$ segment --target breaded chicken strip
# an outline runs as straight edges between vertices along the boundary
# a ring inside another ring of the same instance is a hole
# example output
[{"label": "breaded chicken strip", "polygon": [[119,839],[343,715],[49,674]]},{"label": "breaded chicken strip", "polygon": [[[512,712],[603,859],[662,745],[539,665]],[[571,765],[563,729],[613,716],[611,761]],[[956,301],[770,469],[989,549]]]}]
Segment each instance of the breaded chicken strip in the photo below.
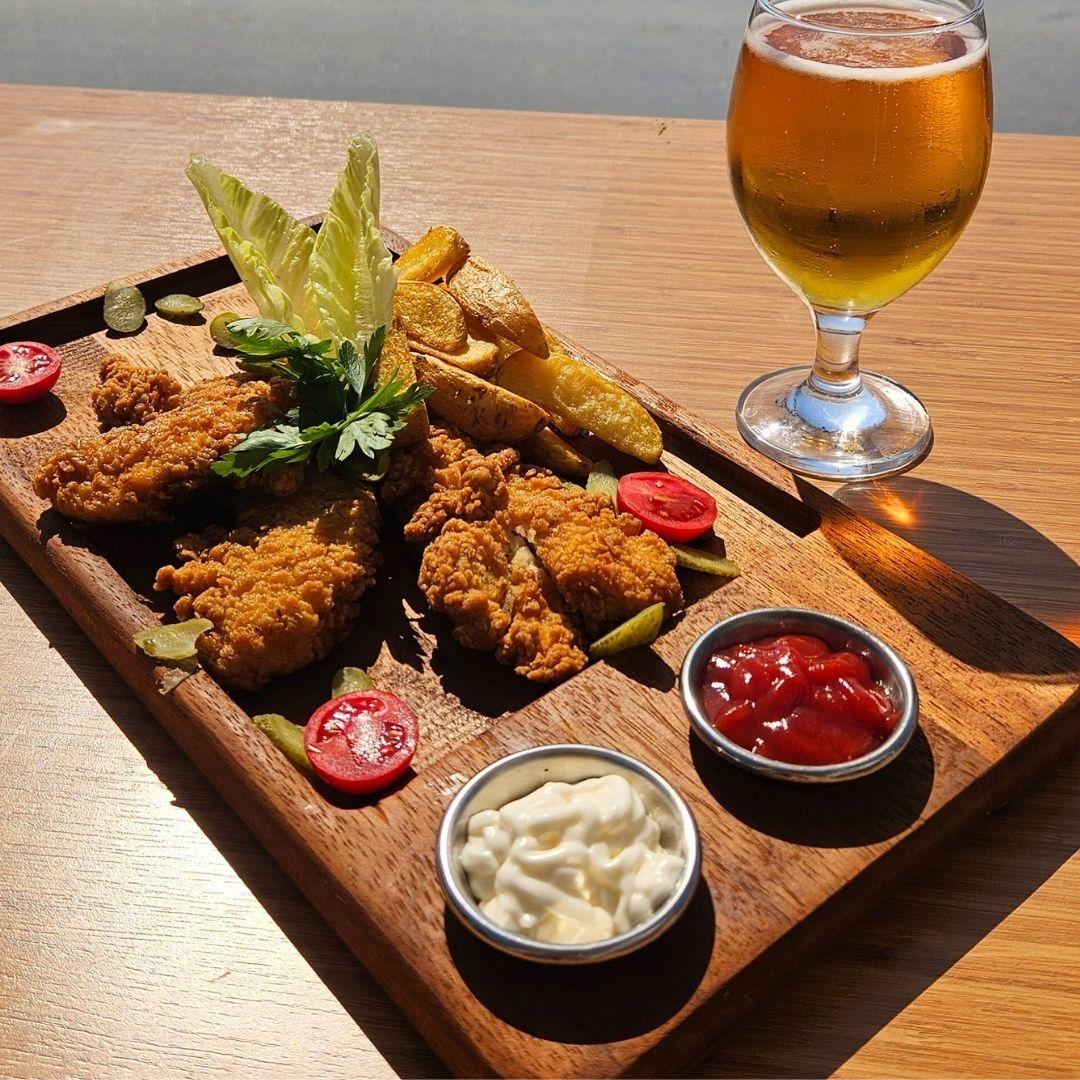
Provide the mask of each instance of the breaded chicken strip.
[{"label": "breaded chicken strip", "polygon": [[432,609],[448,615],[455,624],[453,634],[464,647],[494,652],[499,661],[515,668],[516,673],[536,682],[553,682],[583,669],[587,662],[578,631],[563,611],[555,588],[522,542],[511,558],[512,539],[499,519],[469,522],[452,519],[425,549],[418,583]]},{"label": "breaded chicken strip", "polygon": [[198,638],[199,659],[224,685],[254,691],[276,676],[293,672],[322,657],[347,634],[357,616],[361,596],[372,583],[380,558],[376,550],[379,516],[373,493],[330,473],[309,475],[295,497],[242,512],[233,531],[214,530],[181,539],[177,546],[184,565],[164,567],[157,572],[155,589],[181,595],[173,607],[179,619],[208,618],[215,627]]},{"label": "breaded chicken strip", "polygon": [[92,405],[103,430],[133,424],[142,424],[179,405],[182,387],[179,381],[166,371],[135,365],[121,354],[111,354],[103,358],[99,371],[100,385],[91,390]]},{"label": "breaded chicken strip", "polygon": [[589,631],[596,631],[604,625],[625,620],[651,604],[663,601],[670,613],[682,607],[683,595],[675,570],[676,562],[673,550],[655,534],[644,530],[639,520],[628,514],[617,514],[606,496],[564,489],[558,479],[540,469],[510,478],[507,528],[525,539],[554,581],[568,609],[580,617]]},{"label": "breaded chicken strip", "polygon": [[102,435],[81,439],[73,446],[54,453],[40,464],[34,476],[34,491],[66,516],[88,522],[158,522],[170,520],[170,504],[202,486],[210,477],[210,466],[246,435],[279,419],[292,401],[292,386],[284,380],[261,381],[239,375],[202,381],[181,394],[177,405],[146,423],[113,429]]},{"label": "breaded chicken strip", "polygon": [[510,617],[505,607],[510,578],[510,537],[500,522],[451,520],[425,550],[421,563],[419,586],[433,609],[449,616],[454,622],[454,636],[465,648],[494,652],[510,627]]},{"label": "breaded chicken strip", "polygon": [[510,562],[510,581],[506,600],[511,618],[510,626],[495,652],[499,661],[513,666],[517,674],[536,682],[554,682],[582,670],[589,663],[580,632],[565,612],[558,592],[550,577],[536,559],[527,544],[521,541]]},{"label": "breaded chicken strip", "polygon": [[507,448],[484,455],[471,442],[447,428],[434,426],[427,440],[396,451],[382,488],[382,496],[388,503],[401,503],[412,515],[404,528],[404,535],[411,541],[425,543],[435,537],[450,519],[468,521],[488,519],[506,506],[507,494],[506,475],[518,462],[517,451]]}]

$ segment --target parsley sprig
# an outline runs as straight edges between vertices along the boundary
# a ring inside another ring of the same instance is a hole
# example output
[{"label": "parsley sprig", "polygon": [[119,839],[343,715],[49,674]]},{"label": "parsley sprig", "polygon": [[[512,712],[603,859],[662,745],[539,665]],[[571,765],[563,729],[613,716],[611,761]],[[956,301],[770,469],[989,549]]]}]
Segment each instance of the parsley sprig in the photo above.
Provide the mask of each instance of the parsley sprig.
[{"label": "parsley sprig", "polygon": [[253,432],[211,466],[217,476],[240,478],[290,465],[314,464],[323,471],[335,466],[360,480],[375,479],[384,472],[393,438],[432,389],[416,383],[406,386],[395,370],[382,386],[374,388],[375,375],[387,328],[379,326],[358,350],[353,341],[342,341],[335,349],[333,342],[305,335],[286,324],[263,318],[248,318],[227,324],[236,349],[244,355],[238,364],[243,370],[269,378],[279,376],[295,382],[299,401],[278,425]]}]

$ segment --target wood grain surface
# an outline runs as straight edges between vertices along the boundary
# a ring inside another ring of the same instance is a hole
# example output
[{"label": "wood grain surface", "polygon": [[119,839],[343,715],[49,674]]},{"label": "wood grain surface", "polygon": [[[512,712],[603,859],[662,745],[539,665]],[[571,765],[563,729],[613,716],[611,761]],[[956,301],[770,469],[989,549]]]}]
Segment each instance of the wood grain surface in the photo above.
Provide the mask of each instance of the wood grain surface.
[{"label": "wood grain surface", "polygon": [[[255,175],[300,213],[318,209],[348,130],[370,125],[383,145],[387,215],[407,233],[449,219],[520,279],[545,316],[706,417],[725,425],[742,382],[809,345],[799,307],[758,263],[732,212],[722,168],[722,128],[713,125],[74,92],[8,89],[0,113],[4,306],[15,309],[212,241],[178,171],[193,145]],[[1,750],[9,773],[3,799],[0,1061],[15,1074],[94,1074],[106,1070],[346,1075],[439,1071],[406,1025],[37,585],[6,558]],[[969,235],[934,278],[872,326],[866,354],[929,401],[940,437],[933,458],[913,477],[885,490],[846,493],[1041,618],[1077,635],[1075,444],[1076,277],[1069,229],[1078,204],[1075,142],[1000,138],[990,185]],[[1079,1025],[1076,764],[986,823],[783,989],[708,1067],[712,1073],[1074,1073]]]}]

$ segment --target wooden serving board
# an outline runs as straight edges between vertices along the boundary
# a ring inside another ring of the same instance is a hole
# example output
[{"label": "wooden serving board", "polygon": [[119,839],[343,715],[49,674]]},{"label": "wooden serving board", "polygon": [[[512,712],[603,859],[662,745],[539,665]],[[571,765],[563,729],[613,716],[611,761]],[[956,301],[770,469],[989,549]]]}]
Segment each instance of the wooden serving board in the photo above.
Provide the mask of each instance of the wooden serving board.
[{"label": "wooden serving board", "polygon": [[[233,367],[230,358],[213,354],[206,326],[169,324],[152,315],[140,335],[119,340],[103,326],[100,288],[0,321],[0,340],[37,339],[60,347],[66,367],[55,394],[30,407],[0,411],[0,530],[397,1002],[452,1070],[464,1075],[667,1075],[688,1069],[775,981],[873,902],[921,855],[1009,797],[1080,742],[1080,649],[900,539],[859,517],[579,347],[566,346],[616,379],[652,411],[665,433],[665,466],[708,487],[720,505],[719,529],[745,573],[736,582],[710,589],[688,577],[688,610],[650,649],[592,666],[566,683],[547,689],[526,684],[486,656],[458,648],[442,618],[426,611],[416,588],[416,558],[395,541],[392,518],[383,531],[387,562],[357,630],[328,659],[255,695],[231,696],[201,672],[164,697],[156,691],[153,668],[131,645],[132,634],[164,616],[169,600],[149,588],[156,567],[171,560],[171,542],[190,522],[166,528],[87,528],[68,524],[33,494],[29,475],[43,454],[97,428],[88,401],[101,356],[116,350],[192,381]],[[615,746],[660,770],[685,796],[699,821],[704,879],[686,917],[663,938],[634,956],[584,969],[554,969],[509,959],[473,939],[444,907],[434,872],[434,840],[442,810],[465,780],[497,757],[531,746],[566,741]],[[721,617],[764,604],[820,608],[867,626],[895,646],[913,670],[921,695],[920,729],[908,750],[887,770],[847,785],[806,789],[769,783],[724,765],[691,736],[676,689],[677,667],[695,636]],[[301,722],[326,697],[332,672],[347,662],[370,669],[379,684],[408,698],[423,718],[422,746],[410,781],[371,805],[331,801],[302,778],[251,724],[250,713],[274,708]],[[151,300],[172,291],[204,296],[207,320],[220,310],[252,310],[221,251],[212,251],[132,277]]]}]

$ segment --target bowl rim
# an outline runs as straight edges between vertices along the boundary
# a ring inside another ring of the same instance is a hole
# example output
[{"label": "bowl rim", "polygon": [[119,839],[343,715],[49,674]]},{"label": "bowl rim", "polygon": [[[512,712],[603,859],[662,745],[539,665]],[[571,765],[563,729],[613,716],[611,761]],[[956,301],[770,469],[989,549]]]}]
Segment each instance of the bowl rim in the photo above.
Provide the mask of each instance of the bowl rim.
[{"label": "bowl rim", "polygon": [[[680,669],[679,688],[684,708],[698,737],[720,757],[753,773],[775,779],[799,783],[832,783],[864,777],[882,768],[896,758],[909,743],[918,726],[919,708],[918,690],[908,665],[890,645],[864,627],[828,613],[806,608],[786,607],[764,607],[741,612],[721,619],[700,634],[688,650]],[[744,640],[751,641],[785,632],[798,632],[796,626],[784,631],[784,623],[823,626],[833,633],[845,634],[866,646],[887,670],[896,688],[900,715],[892,733],[870,753],[850,761],[827,765],[803,765],[778,761],[754,754],[729,739],[713,726],[704,711],[697,688],[700,670],[718,640],[745,626],[752,628]],[[760,627],[762,622],[771,622],[773,629]]]},{"label": "bowl rim", "polygon": [[[477,937],[504,953],[523,959],[549,963],[588,964],[625,956],[657,939],[681,918],[697,890],[701,868],[700,836],[692,811],[683,796],[657,771],[637,759],[613,749],[590,744],[556,743],[531,747],[495,759],[469,779],[455,795],[442,815],[436,843],[436,863],[439,882],[448,905],[460,922]],[[499,927],[483,914],[462,873],[460,883],[454,871],[456,854],[455,833],[468,801],[488,783],[521,763],[532,759],[556,757],[565,753],[595,758],[601,763],[616,764],[653,787],[671,808],[683,839],[685,864],[671,895],[647,920],[628,931],[601,941],[582,944],[564,944],[539,941]]]}]

